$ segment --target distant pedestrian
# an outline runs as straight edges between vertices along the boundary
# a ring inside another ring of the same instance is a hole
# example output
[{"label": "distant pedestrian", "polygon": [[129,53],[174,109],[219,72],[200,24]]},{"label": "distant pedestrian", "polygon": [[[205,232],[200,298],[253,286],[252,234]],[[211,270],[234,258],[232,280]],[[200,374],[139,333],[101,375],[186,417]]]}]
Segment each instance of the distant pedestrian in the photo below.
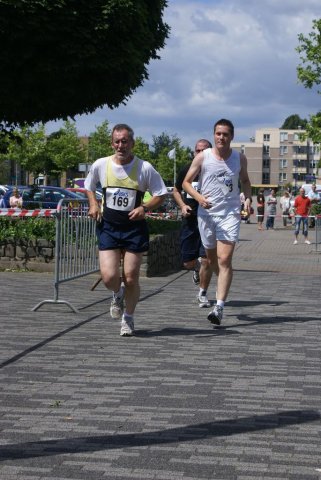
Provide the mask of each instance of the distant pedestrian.
[{"label": "distant pedestrian", "polygon": [[22,198],[18,189],[16,188],[14,188],[12,196],[10,196],[9,200],[9,204],[11,208],[21,208],[22,206]]},{"label": "distant pedestrian", "polygon": [[305,243],[309,245],[311,243],[308,239],[308,218],[310,213],[311,207],[311,201],[305,194],[305,190],[302,186],[299,191],[300,194],[295,198],[294,206],[295,216],[295,239],[293,243],[296,245],[298,242],[298,237],[300,230],[300,226],[302,222],[303,228],[302,234],[303,233],[305,239]]},{"label": "distant pedestrian", "polygon": [[263,226],[265,207],[265,201],[264,190],[265,189],[261,188],[258,193],[257,198],[257,216],[258,228],[259,230],[263,230]]},{"label": "distant pedestrian", "polygon": [[284,191],[284,193],[282,197],[280,199],[280,207],[282,212],[283,226],[286,227],[287,227],[287,223],[290,218],[289,216],[290,212],[290,206],[291,208],[290,201],[290,196],[288,191]]},{"label": "distant pedestrian", "polygon": [[[313,205],[317,205],[320,201],[320,197],[316,189],[316,184],[312,184],[311,189],[308,193],[308,195],[307,195],[311,202],[311,207],[312,209]],[[309,226],[310,228],[314,228],[315,226],[315,218],[310,217]]]},{"label": "distant pedestrian", "polygon": [[277,208],[277,204],[276,191],[272,189],[270,194],[267,198],[266,202],[267,206],[267,215],[266,228],[267,230],[272,229],[274,230],[274,225]]}]

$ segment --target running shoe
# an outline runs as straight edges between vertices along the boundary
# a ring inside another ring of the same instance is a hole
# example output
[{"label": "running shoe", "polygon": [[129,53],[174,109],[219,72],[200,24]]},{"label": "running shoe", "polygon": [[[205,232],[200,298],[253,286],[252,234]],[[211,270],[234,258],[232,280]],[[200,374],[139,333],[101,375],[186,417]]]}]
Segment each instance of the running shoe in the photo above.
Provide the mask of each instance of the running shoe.
[{"label": "running shoe", "polygon": [[195,270],[193,272],[193,278],[192,276],[193,282],[195,285],[199,285],[200,281],[199,271]]},{"label": "running shoe", "polygon": [[207,308],[211,306],[211,302],[208,299],[206,293],[204,295],[203,292],[199,294],[197,298],[198,298],[198,303],[200,308]]},{"label": "running shoe", "polygon": [[125,318],[124,314],[122,317],[120,335],[123,336],[133,336],[135,335],[134,324],[134,319],[132,318]]},{"label": "running shoe", "polygon": [[110,313],[111,317],[115,319],[119,319],[122,316],[124,308],[124,289],[122,289],[122,297],[117,297],[113,292],[113,296],[110,307]]},{"label": "running shoe", "polygon": [[309,245],[312,243],[308,240],[304,240],[306,241],[304,243]]},{"label": "running shoe", "polygon": [[223,315],[223,309],[221,306],[217,305],[215,305],[214,309],[209,313],[208,317],[207,317],[210,322],[215,325],[220,325],[222,321]]},{"label": "running shoe", "polygon": [[293,243],[294,245],[298,244],[298,241],[296,240],[295,239]]}]

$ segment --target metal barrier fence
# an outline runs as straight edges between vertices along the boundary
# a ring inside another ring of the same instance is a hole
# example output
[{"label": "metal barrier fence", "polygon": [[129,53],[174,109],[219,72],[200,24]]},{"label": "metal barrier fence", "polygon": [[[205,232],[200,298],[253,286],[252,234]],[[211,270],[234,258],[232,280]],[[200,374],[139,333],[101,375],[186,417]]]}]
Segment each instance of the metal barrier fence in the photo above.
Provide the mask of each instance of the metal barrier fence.
[{"label": "metal barrier fence", "polygon": [[321,242],[321,215],[316,215],[315,218],[315,238],[316,248],[316,252],[320,252],[321,250],[320,246]]},{"label": "metal barrier fence", "polygon": [[64,199],[59,202],[55,215],[56,219],[55,271],[54,288],[54,299],[46,299],[37,304],[32,310],[35,311],[45,304],[51,303],[68,305],[76,314],[78,311],[68,300],[59,300],[59,287],[61,283],[85,276],[99,271],[99,263],[96,236],[96,222],[92,219],[88,217],[88,201],[85,199],[74,200]]}]

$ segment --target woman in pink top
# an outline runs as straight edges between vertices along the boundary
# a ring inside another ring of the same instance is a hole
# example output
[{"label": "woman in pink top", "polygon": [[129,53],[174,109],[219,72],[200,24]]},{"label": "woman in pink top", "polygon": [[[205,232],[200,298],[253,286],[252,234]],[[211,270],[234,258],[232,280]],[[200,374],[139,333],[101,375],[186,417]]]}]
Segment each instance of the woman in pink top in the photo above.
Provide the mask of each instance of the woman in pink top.
[{"label": "woman in pink top", "polygon": [[13,195],[9,198],[9,204],[11,208],[21,208],[22,206],[22,198],[17,188],[16,187],[13,191]]}]

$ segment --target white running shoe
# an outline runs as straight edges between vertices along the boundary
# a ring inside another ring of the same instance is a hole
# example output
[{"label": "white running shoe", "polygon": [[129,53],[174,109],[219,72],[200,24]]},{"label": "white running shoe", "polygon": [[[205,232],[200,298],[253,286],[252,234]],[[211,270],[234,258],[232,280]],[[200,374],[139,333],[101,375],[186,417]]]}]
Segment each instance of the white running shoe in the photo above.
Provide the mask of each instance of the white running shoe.
[{"label": "white running shoe", "polygon": [[134,319],[132,318],[126,318],[124,317],[126,316],[122,315],[121,327],[120,334],[122,336],[134,336],[135,334],[134,323]]},{"label": "white running shoe", "polygon": [[298,244],[298,241],[296,240],[295,239],[293,243],[294,245]]},{"label": "white running shoe", "polygon": [[311,243],[309,240],[305,240],[305,244],[306,244],[310,245]]},{"label": "white running shoe", "polygon": [[217,305],[215,305],[214,309],[209,313],[208,317],[207,317],[210,322],[215,325],[220,325],[222,321],[223,315],[223,309],[221,306]]},{"label": "white running shoe", "polygon": [[113,292],[113,296],[110,307],[110,313],[111,317],[115,319],[119,319],[122,316],[124,308],[124,288],[122,288],[122,297],[117,297]]},{"label": "white running shoe", "polygon": [[202,294],[200,293],[197,298],[198,299],[198,303],[200,308],[207,308],[211,306],[211,302],[208,299],[206,294]]},{"label": "white running shoe", "polygon": [[200,281],[199,271],[195,270],[194,269],[192,279],[194,284],[197,285],[199,285]]}]

